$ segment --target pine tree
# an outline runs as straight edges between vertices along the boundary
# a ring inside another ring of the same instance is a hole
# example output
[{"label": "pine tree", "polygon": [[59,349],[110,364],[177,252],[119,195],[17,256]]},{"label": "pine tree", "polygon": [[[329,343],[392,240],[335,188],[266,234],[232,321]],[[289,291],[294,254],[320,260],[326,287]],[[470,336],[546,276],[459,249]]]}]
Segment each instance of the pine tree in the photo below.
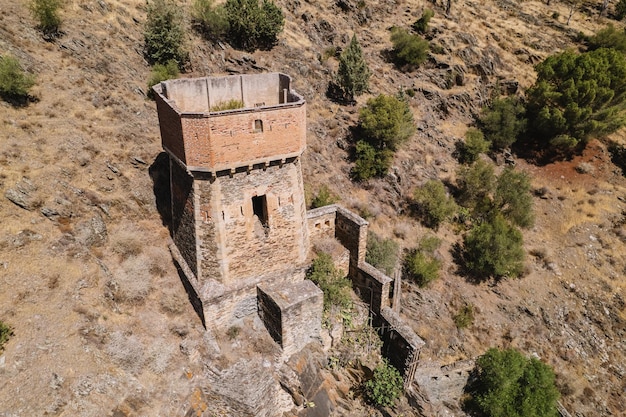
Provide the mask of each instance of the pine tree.
[{"label": "pine tree", "polygon": [[354,101],[354,97],[360,95],[368,90],[369,84],[370,71],[363,57],[362,50],[360,44],[354,34],[348,47],[342,53],[339,58],[339,66],[336,78],[336,82],[341,90],[344,99],[348,101]]}]

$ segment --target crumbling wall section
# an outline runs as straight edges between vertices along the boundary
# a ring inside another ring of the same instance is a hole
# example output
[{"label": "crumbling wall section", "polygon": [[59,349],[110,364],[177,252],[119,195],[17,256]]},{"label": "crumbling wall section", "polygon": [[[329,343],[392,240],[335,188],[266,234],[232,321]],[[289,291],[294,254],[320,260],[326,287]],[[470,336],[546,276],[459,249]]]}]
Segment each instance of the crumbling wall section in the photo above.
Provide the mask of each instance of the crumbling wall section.
[{"label": "crumbling wall section", "polygon": [[294,284],[277,286],[269,286],[262,284],[257,287],[258,295],[259,314],[270,334],[282,347],[284,356],[288,357],[299,351],[307,344],[320,340],[321,323],[323,308],[323,293],[316,285],[309,280],[305,280]]},{"label": "crumbling wall section", "polygon": [[350,252],[350,266],[351,274],[354,274],[359,265],[365,261],[367,241],[368,222],[359,216],[340,206],[336,206],[336,225],[335,236]]},{"label": "crumbling wall section", "polygon": [[219,230],[221,210],[220,200],[214,195],[219,193],[219,185],[213,176],[200,173],[196,173],[195,190],[198,196],[196,215],[196,233],[198,237],[197,248],[200,267],[199,270],[199,279],[215,279],[221,281],[224,272],[222,268],[222,249],[221,251],[223,237]]},{"label": "crumbling wall section", "polygon": [[389,294],[391,290],[391,286],[393,279],[389,277],[368,263],[362,262],[357,268],[355,273],[351,276],[353,288],[363,301],[369,305],[372,312],[379,316],[382,309],[390,306],[389,301]]},{"label": "crumbling wall section", "polygon": [[380,328],[380,334],[383,341],[383,354],[389,361],[394,366],[400,371],[404,378],[406,387],[410,386],[414,378],[418,362],[420,351],[425,343],[400,317],[395,311],[388,307],[381,309],[380,319],[382,322]]}]

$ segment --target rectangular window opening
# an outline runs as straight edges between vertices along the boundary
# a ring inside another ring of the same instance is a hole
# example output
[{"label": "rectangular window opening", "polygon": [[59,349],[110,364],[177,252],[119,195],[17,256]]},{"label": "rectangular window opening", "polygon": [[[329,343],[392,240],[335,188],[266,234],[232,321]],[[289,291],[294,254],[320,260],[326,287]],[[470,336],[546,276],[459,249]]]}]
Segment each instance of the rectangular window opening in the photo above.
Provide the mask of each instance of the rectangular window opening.
[{"label": "rectangular window opening", "polygon": [[257,118],[254,122],[254,129],[255,133],[259,133],[263,132],[263,124],[262,120],[258,119]]},{"label": "rectangular window opening", "polygon": [[267,199],[265,194],[260,196],[256,196],[252,197],[253,212],[258,218],[263,226],[267,228],[268,226],[268,220]]}]

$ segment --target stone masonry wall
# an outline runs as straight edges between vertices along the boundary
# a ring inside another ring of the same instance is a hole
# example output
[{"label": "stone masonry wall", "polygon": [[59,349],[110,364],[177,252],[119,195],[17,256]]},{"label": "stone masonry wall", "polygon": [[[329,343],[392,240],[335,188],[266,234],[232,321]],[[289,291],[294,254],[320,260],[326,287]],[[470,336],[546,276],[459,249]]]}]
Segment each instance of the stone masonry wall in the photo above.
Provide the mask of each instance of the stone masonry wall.
[{"label": "stone masonry wall", "polygon": [[[219,187],[219,194],[214,194],[215,199],[220,201],[222,210],[218,215],[217,221],[223,224],[224,236],[222,240],[224,253],[223,264],[224,275],[221,281],[226,284],[245,278],[293,268],[303,264],[306,260],[309,245],[305,219],[305,206],[300,164],[298,160],[282,165],[271,166],[264,170],[237,173],[232,176],[219,176],[215,182]],[[254,213],[252,197],[265,195],[268,216],[266,228]]]},{"label": "stone masonry wall", "polygon": [[185,262],[196,277],[198,276],[195,225],[194,202],[195,195],[194,192],[194,184],[193,177],[178,163],[170,158],[170,169],[172,213],[172,219],[171,230],[172,238],[179,250]]},{"label": "stone masonry wall", "polygon": [[383,321],[380,332],[383,343],[383,354],[402,374],[405,380],[405,386],[411,385],[414,377],[418,362],[420,350],[424,346],[425,342],[401,319],[399,315],[390,308],[386,307],[381,310],[380,317]]},{"label": "stone masonry wall", "polygon": [[[190,170],[202,170],[217,171],[300,155],[306,147],[306,107],[303,101],[299,103],[270,108],[264,108],[262,112],[254,108],[207,115],[181,114],[183,134],[185,138],[185,160]],[[262,120],[262,131],[256,131],[255,120]]]},{"label": "stone masonry wall", "polygon": [[356,270],[361,263],[365,261],[365,257],[367,242],[367,238],[368,222],[351,212],[337,205],[336,224],[335,236],[350,252],[350,265],[351,273]]},{"label": "stone masonry wall", "polygon": [[389,306],[389,295],[393,279],[389,277],[377,269],[366,262],[362,262],[352,276],[352,284],[353,288],[364,302],[370,305],[370,309],[376,314],[380,314],[382,309]]},{"label": "stone masonry wall", "polygon": [[197,245],[199,269],[198,276],[201,281],[210,278],[220,280],[224,273],[222,261],[224,244],[223,240],[224,234],[217,229],[224,223],[220,221],[221,215],[221,204],[214,196],[214,189],[218,189],[218,196],[219,191],[216,178],[209,175],[203,177],[200,173],[196,173],[195,191],[198,196],[197,201],[197,208],[195,213],[196,219],[196,233],[198,237]]},{"label": "stone masonry wall", "polygon": [[175,109],[172,108],[159,94],[155,94],[155,99],[157,106],[158,116],[163,148],[171,154],[175,155],[179,160],[185,163],[185,147],[183,139],[183,131],[180,116]]}]

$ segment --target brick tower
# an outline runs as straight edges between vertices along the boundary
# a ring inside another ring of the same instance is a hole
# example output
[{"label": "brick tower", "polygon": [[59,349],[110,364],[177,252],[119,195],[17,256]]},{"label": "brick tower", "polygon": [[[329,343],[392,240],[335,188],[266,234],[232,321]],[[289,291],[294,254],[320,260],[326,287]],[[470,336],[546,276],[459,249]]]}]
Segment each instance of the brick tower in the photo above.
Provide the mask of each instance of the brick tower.
[{"label": "brick tower", "polygon": [[306,103],[302,96],[290,89],[291,77],[278,73],[180,79],[165,81],[154,87],[163,147],[169,155],[172,214],[171,235],[175,246],[172,251],[197,296],[195,307],[207,324],[224,327],[235,319],[257,312],[257,286],[287,286],[294,283],[302,283],[309,244],[300,157],[306,146]]}]

